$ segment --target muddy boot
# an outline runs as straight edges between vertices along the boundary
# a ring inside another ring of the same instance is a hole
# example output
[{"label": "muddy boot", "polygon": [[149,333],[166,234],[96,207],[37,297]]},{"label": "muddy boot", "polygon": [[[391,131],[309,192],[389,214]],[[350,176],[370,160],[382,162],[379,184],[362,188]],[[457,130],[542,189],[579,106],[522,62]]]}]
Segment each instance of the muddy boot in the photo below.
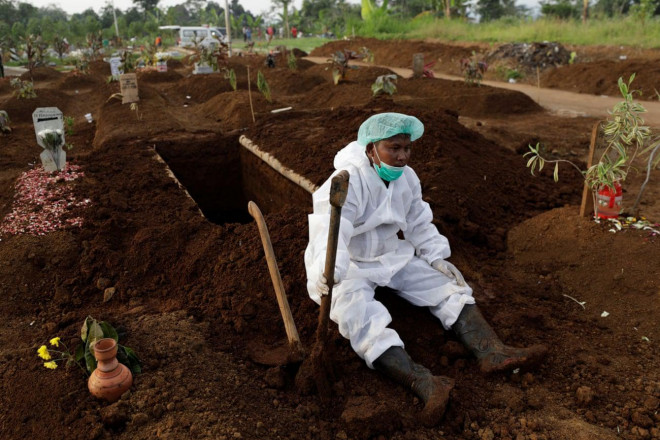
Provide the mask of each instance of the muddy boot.
[{"label": "muddy boot", "polygon": [[526,348],[516,348],[505,345],[486,321],[476,305],[470,304],[464,306],[457,320],[452,326],[460,341],[477,357],[482,372],[489,373],[510,370],[520,367],[531,367],[539,363],[547,353],[547,347],[543,345],[536,345]]},{"label": "muddy boot", "polygon": [[398,383],[406,387],[422,400],[425,404],[421,414],[421,420],[423,424],[429,427],[437,425],[443,416],[449,398],[449,394],[454,385],[454,380],[444,376],[433,376],[428,369],[414,362],[403,348],[394,346],[388,349],[373,363],[374,367]]}]

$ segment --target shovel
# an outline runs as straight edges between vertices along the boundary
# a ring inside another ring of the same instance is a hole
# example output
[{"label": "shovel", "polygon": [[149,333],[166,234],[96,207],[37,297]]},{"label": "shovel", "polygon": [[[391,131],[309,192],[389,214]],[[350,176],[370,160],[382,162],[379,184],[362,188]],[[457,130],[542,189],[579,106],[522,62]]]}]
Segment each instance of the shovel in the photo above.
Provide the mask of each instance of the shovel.
[{"label": "shovel", "polygon": [[304,351],[299,336],[289,305],[276,260],[267,226],[259,207],[251,200],[248,204],[248,210],[250,214],[256,221],[264,249],[271,279],[273,284],[281,314],[283,319],[288,341],[288,347],[280,347],[273,349],[257,345],[250,346],[250,357],[256,362],[262,364],[275,366],[293,363],[298,363],[302,361],[304,356]]},{"label": "shovel", "polygon": [[322,296],[315,344],[312,350],[310,358],[304,362],[296,378],[296,382],[300,387],[304,380],[309,380],[309,375],[313,376],[319,396],[325,400],[330,396],[331,392],[329,377],[333,376],[332,364],[328,350],[328,333],[329,317],[332,300],[336,257],[338,242],[341,213],[348,191],[349,173],[344,170],[335,175],[331,181],[330,198],[331,211],[324,274],[327,281],[329,290],[327,295]]}]

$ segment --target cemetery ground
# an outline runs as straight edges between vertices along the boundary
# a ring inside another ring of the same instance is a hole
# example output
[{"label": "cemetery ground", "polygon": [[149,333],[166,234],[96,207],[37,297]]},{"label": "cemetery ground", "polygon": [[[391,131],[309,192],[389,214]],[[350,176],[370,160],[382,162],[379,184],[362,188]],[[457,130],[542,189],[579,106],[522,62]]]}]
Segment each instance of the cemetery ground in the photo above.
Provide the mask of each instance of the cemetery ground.
[{"label": "cemetery ground", "polygon": [[[0,137],[0,217],[4,219],[16,209],[17,179],[40,165],[31,115],[35,108],[56,106],[74,121],[67,158],[77,174],[74,181],[41,181],[42,188],[69,190],[61,227],[44,235],[0,234],[0,438],[111,439],[230,439],[234,438],[297,439],[660,439],[660,328],[656,323],[660,308],[660,237],[651,231],[596,222],[577,216],[582,192],[582,176],[566,167],[555,184],[549,169],[533,177],[525,166],[527,145],[542,142],[555,157],[584,163],[595,118],[550,114],[521,92],[437,79],[399,79],[395,95],[372,97],[371,83],[389,70],[377,66],[351,70],[345,82],[333,86],[329,69],[298,57],[296,72],[279,55],[275,69],[265,68],[263,56],[230,58],[239,83],[235,92],[221,73],[192,76],[190,66],[170,60],[168,72],[138,72],[140,100],[134,109],[111,96],[119,91],[118,83],[107,83],[109,65],[96,61],[86,75],[40,68],[33,72],[37,99],[16,99],[7,79],[0,80],[0,108],[9,112],[13,133]],[[250,357],[253,345],[282,345],[286,338],[257,228],[245,209],[253,199],[265,214],[286,293],[305,348],[312,347],[319,308],[307,296],[303,259],[312,197],[239,144],[242,135],[317,186],[331,173],[334,154],[354,138],[361,121],[380,110],[413,114],[425,122],[425,135],[414,144],[411,165],[419,176],[436,225],[452,244],[452,262],[462,270],[484,312],[503,340],[512,345],[548,344],[550,355],[537,370],[490,376],[480,374],[475,361],[426,310],[409,305],[388,291],[378,291],[413,359],[457,382],[444,421],[434,428],[421,428],[416,420],[421,404],[402,388],[364,365],[333,325],[331,334],[336,375],[329,403],[294,388],[296,365],[263,366]],[[144,366],[128,393],[111,405],[89,395],[84,374],[77,367],[48,370],[37,356],[37,348],[57,335],[72,349],[80,342],[80,329],[86,316],[110,322],[120,332],[120,342],[136,351]],[[378,64],[409,67],[413,52],[438,61],[434,69],[452,74],[459,59],[474,50],[468,45],[412,42],[393,44],[368,40]],[[576,74],[542,73],[556,79],[553,87],[598,94],[594,82],[617,83],[610,75],[622,60],[604,64],[612,50],[584,47],[584,62],[559,68]],[[659,53],[630,53],[640,82],[660,64]],[[657,171],[640,209],[650,221],[659,221]],[[24,214],[22,228],[38,223],[48,229],[45,201]],[[270,103],[256,89],[257,70],[263,71],[273,95]],[[624,186],[624,205],[630,208],[639,175]]]}]

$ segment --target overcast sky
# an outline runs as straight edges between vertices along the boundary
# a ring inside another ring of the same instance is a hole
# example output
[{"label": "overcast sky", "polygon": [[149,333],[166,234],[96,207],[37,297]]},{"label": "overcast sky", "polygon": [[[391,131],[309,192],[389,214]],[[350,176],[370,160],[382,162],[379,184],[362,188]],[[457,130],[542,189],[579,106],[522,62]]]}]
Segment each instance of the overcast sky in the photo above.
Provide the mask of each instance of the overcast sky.
[{"label": "overcast sky", "polygon": [[[81,12],[91,7],[98,12],[101,8],[102,2],[89,0],[21,0],[22,2],[29,3],[37,7],[43,7],[54,4],[70,14]],[[247,10],[256,15],[268,12],[272,5],[271,0],[240,0],[239,3]],[[132,0],[114,0],[115,7],[124,11],[133,6]],[[161,8],[183,3],[183,0],[160,0],[159,5]],[[523,4],[529,7],[538,5],[538,0],[517,0],[517,4]],[[293,0],[291,5],[299,9],[302,4],[302,0]],[[224,0],[215,0],[219,5],[224,6]],[[348,0],[349,3],[360,3],[360,0]]]}]

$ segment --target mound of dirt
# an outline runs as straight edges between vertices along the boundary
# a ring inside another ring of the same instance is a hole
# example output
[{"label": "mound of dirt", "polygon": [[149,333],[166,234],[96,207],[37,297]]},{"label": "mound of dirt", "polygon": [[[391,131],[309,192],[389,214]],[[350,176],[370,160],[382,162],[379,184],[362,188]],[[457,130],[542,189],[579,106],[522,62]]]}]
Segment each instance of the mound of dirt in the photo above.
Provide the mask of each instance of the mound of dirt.
[{"label": "mound of dirt", "polygon": [[635,74],[635,78],[630,89],[641,91],[641,95],[636,95],[635,99],[654,100],[660,99],[660,87],[657,82],[660,72],[660,62],[650,64],[647,60],[637,59],[631,59],[623,61],[600,61],[589,63],[578,63],[563,66],[546,72],[541,78],[542,87],[553,88],[558,88],[575,92],[599,95],[616,96],[621,96],[618,86],[618,79],[621,78],[627,83],[631,75]]},{"label": "mound of dirt", "polygon": [[102,60],[97,60],[89,62],[88,67],[89,73],[95,75],[99,75],[103,77],[111,76],[111,71],[109,63]]},{"label": "mound of dirt", "polygon": [[138,72],[138,80],[142,83],[150,84],[152,83],[175,82],[183,77],[180,73],[173,71],[169,70],[169,68],[167,72],[160,72],[156,70],[152,69],[142,70]]},{"label": "mound of dirt", "polygon": [[29,71],[21,74],[20,79],[25,80],[44,81],[55,80],[61,77],[62,73],[50,67],[44,66],[34,67],[31,75]]}]

